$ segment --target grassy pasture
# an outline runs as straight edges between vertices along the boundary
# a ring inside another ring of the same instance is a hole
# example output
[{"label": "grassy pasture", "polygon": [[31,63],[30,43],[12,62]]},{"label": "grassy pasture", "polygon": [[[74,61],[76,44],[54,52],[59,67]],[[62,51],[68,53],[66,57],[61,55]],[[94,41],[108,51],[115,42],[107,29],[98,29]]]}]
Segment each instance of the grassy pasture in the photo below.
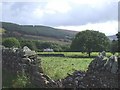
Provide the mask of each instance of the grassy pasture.
[{"label": "grassy pasture", "polygon": [[[64,54],[66,58],[67,57],[72,57],[76,58],[79,57],[77,58],[84,57],[88,57],[88,54],[87,53],[77,52],[38,52],[38,54]],[[92,52],[91,55],[91,57],[95,57],[99,55],[99,52]],[[109,52],[108,52],[105,54],[109,57],[113,54]],[[117,56],[117,53],[116,54]]]},{"label": "grassy pasture", "polygon": [[[67,76],[67,72],[68,73],[70,74],[76,70],[79,70],[86,71],[90,62],[94,59],[93,58],[89,58],[87,53],[75,52],[38,52],[38,54],[63,54],[66,56],[64,57],[57,57],[53,56],[47,57],[42,56],[40,57],[42,61],[41,63],[43,70],[45,74],[50,76],[51,78],[55,80],[57,79],[61,79]],[[95,52],[91,53],[91,56],[98,56],[99,53],[98,52]],[[109,58],[112,54],[110,52],[107,52],[106,54]],[[84,56],[88,58],[80,58]],[[118,53],[115,54],[118,55]]]},{"label": "grassy pasture", "polygon": [[60,57],[41,57],[42,61],[41,63],[44,73],[49,76],[53,79],[55,80],[60,79],[61,79],[67,76],[67,72],[68,73],[70,74],[76,70],[79,70],[86,71],[89,64],[93,59],[91,58],[74,58]]}]

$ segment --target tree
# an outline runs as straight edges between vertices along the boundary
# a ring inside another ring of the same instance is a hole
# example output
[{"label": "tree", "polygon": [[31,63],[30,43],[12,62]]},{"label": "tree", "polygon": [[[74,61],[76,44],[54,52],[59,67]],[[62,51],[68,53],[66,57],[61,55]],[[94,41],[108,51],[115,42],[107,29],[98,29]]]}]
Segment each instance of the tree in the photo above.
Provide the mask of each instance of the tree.
[{"label": "tree", "polygon": [[75,37],[72,42],[71,46],[71,50],[74,51],[76,51],[87,52],[89,55],[90,58],[90,53],[94,51],[99,51],[108,50],[109,49],[110,43],[109,39],[105,35],[104,33],[101,33],[97,31],[90,30],[86,30],[86,31],[79,32]]},{"label": "tree", "polygon": [[42,50],[47,48],[51,48],[55,51],[62,51],[62,46],[56,43],[50,42],[36,42],[36,44],[37,48]]},{"label": "tree", "polygon": [[19,42],[16,38],[11,37],[9,38],[5,38],[2,43],[4,46],[9,48],[16,47],[20,47],[20,43]]},{"label": "tree", "polygon": [[31,40],[20,40],[21,47],[22,47],[26,46],[32,50],[36,50],[36,46],[34,42]]},{"label": "tree", "polygon": [[40,51],[42,51],[42,50],[47,48],[51,48],[55,51],[57,52],[60,51],[68,51],[70,46],[69,44],[65,44],[64,46],[64,44],[60,44],[55,42],[47,42],[43,41],[45,42],[39,41],[35,41],[36,48]]},{"label": "tree", "polygon": [[120,40],[120,33],[119,31],[116,35],[118,39],[119,42]]},{"label": "tree", "polygon": [[116,35],[118,39],[118,52],[120,52],[120,33],[119,31]]},{"label": "tree", "polygon": [[111,45],[111,50],[112,54],[116,54],[114,53],[118,51],[118,41],[114,40],[112,40]]}]

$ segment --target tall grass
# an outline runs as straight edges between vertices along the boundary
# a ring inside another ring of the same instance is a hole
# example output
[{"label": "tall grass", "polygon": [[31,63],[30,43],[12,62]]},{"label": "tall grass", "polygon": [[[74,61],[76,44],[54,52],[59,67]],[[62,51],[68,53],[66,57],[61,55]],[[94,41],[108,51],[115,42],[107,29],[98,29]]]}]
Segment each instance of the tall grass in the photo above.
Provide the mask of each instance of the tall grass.
[{"label": "tall grass", "polygon": [[17,74],[15,74],[9,71],[3,69],[2,74],[2,87],[5,88],[27,88],[31,87],[30,88],[35,86],[33,84],[32,86],[28,77],[27,77],[25,73]]}]

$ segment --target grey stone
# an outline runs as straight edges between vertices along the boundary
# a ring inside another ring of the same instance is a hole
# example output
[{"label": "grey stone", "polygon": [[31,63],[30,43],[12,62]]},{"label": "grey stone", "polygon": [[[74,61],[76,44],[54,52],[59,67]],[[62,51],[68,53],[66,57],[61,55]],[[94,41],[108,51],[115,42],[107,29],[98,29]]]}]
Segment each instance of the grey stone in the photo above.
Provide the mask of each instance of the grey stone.
[{"label": "grey stone", "polygon": [[111,73],[117,73],[118,69],[118,62],[116,61],[114,61],[113,65],[112,63]]},{"label": "grey stone", "polygon": [[23,47],[24,56],[27,56],[36,55],[36,52],[34,51],[32,51],[26,46]]},{"label": "grey stone", "polygon": [[[117,87],[116,81],[117,82],[115,75],[117,74],[118,70],[118,63],[116,56],[112,56],[107,60],[104,58],[106,57],[105,52],[102,53],[91,62],[88,68],[88,72],[76,71],[74,73],[70,74],[65,78],[59,81],[55,81],[53,80],[48,76],[43,73],[40,73],[42,69],[40,65],[41,59],[38,60],[38,59],[37,55],[33,54],[30,54],[31,50],[29,50],[26,46],[23,51],[23,49],[17,49],[16,52],[11,50],[12,49],[6,49],[2,50],[3,54],[3,66],[6,70],[10,70],[13,71],[18,72],[18,73],[23,71],[28,75],[30,76],[31,83],[38,87],[44,87],[42,88],[49,87],[49,88],[56,87],[68,87],[68,88],[72,87],[89,88],[106,87]],[[27,54],[23,57],[25,53],[23,52],[27,52]],[[108,72],[109,71],[111,72]]]}]

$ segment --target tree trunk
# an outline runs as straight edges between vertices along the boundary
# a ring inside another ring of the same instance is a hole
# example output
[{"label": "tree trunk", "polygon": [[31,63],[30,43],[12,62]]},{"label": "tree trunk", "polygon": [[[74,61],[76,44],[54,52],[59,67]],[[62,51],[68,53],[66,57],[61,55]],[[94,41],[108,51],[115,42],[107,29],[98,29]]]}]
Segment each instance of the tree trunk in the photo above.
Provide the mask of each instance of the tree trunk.
[{"label": "tree trunk", "polygon": [[90,58],[91,55],[91,52],[88,52]]}]

